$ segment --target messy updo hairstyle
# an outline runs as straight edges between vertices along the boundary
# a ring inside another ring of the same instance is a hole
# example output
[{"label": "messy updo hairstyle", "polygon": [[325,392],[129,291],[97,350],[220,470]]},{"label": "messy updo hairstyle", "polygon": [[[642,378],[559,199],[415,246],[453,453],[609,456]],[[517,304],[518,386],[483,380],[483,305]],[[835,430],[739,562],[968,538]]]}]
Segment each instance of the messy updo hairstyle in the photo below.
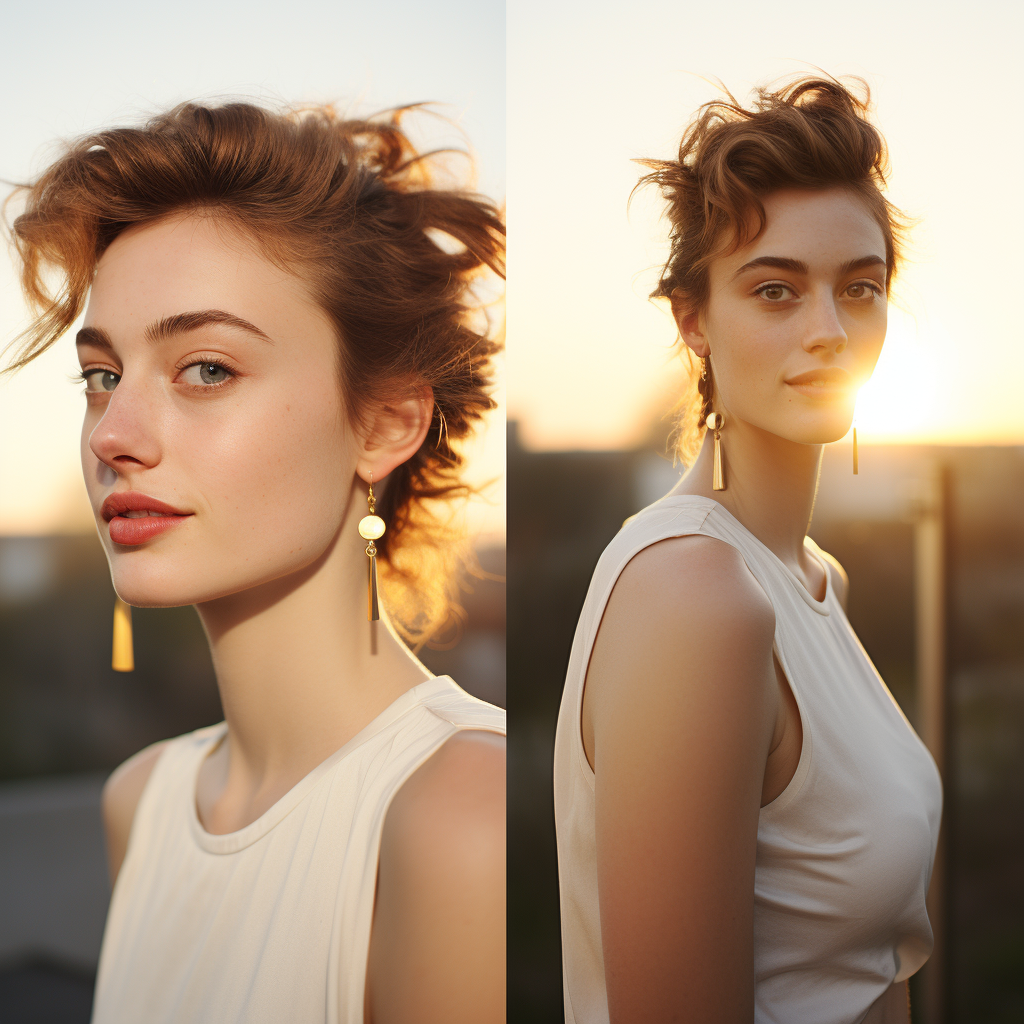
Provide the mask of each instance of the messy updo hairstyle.
[{"label": "messy updo hairstyle", "polygon": [[[731,96],[702,105],[683,133],[677,160],[639,160],[652,170],[637,185],[656,185],[666,202],[670,231],[670,253],[651,298],[674,296],[685,308],[698,313],[705,309],[709,298],[709,267],[713,261],[755,240],[766,229],[765,196],[787,188],[822,190],[841,186],[861,198],[884,233],[887,290],[900,261],[908,220],[883,195],[889,169],[885,139],[869,121],[870,93],[864,80],[852,79],[860,96],[837,80],[802,76],[776,89],[758,88],[748,109]],[[679,404],[674,441],[677,454],[689,463],[697,454],[714,395],[714,380],[710,360],[698,360],[683,347],[690,360],[690,385]]]},{"label": "messy updo hairstyle", "polygon": [[430,430],[420,449],[378,488],[378,510],[388,530],[377,544],[389,609],[408,639],[426,639],[458,612],[452,560],[451,500],[469,493],[460,479],[460,443],[491,407],[492,358],[500,344],[497,321],[476,284],[478,277],[504,277],[504,223],[497,206],[455,179],[450,151],[419,153],[400,124],[409,107],[364,119],[346,119],[330,105],[273,110],[243,101],[210,106],[186,102],[135,127],[112,128],[73,140],[34,183],[17,186],[9,198],[22,197],[25,207],[10,229],[25,294],[37,315],[27,330],[10,344],[16,349],[7,371],[24,366],[66,333],[83,309],[99,258],[126,228],[182,211],[219,217],[243,231],[265,257],[304,280],[337,332],[340,384],[355,423],[371,404],[424,384],[433,390],[434,406]]}]

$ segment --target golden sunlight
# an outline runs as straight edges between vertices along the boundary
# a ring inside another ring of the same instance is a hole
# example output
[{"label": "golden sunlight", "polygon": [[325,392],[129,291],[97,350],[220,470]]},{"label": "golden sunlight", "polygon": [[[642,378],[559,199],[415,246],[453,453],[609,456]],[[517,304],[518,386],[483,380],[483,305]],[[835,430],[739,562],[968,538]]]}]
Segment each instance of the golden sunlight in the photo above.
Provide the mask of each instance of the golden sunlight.
[{"label": "golden sunlight", "polygon": [[927,337],[922,337],[919,323],[909,314],[890,306],[888,331],[882,353],[873,375],[859,393],[856,410],[856,423],[859,437],[866,441],[889,443],[927,442],[957,426],[950,419],[954,406],[948,393],[950,379],[939,371],[945,338],[929,324]]}]

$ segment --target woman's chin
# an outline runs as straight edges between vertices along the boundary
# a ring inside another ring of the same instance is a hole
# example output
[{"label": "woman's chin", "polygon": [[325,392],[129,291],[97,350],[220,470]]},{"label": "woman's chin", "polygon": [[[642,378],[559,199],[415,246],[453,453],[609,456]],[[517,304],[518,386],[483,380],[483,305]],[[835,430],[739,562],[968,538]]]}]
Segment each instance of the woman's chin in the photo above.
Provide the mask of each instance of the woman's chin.
[{"label": "woman's chin", "polygon": [[819,418],[815,422],[794,424],[791,429],[782,434],[789,440],[806,445],[822,445],[831,444],[840,440],[848,434],[852,423],[852,412],[833,417]]},{"label": "woman's chin", "polygon": [[225,585],[223,581],[180,580],[161,578],[140,578],[140,574],[123,572],[112,572],[112,581],[117,595],[130,606],[138,608],[172,608],[199,604],[238,589]]},{"label": "woman's chin", "polygon": [[115,591],[120,599],[133,608],[169,608],[182,607],[199,603],[203,598],[184,594],[172,595],[162,589],[158,594],[143,588],[122,587],[115,584]]}]

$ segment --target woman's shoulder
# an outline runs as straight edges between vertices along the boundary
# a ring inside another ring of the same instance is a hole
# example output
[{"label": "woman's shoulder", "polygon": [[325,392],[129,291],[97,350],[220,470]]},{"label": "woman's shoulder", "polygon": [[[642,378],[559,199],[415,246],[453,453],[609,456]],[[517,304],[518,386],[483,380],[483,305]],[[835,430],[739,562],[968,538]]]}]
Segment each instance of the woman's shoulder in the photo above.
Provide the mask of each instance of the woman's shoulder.
[{"label": "woman's shoulder", "polygon": [[689,534],[660,539],[640,549],[623,568],[615,584],[619,605],[626,604],[633,613],[631,617],[651,622],[652,626],[665,619],[671,620],[675,629],[687,632],[688,625],[703,634],[718,632],[743,624],[768,628],[774,633],[775,614],[770,599],[747,565],[741,552],[726,541],[703,534]]},{"label": "woman's shoulder", "polygon": [[461,862],[468,841],[469,848],[504,834],[505,750],[505,711],[466,692],[447,675],[432,680],[420,702],[426,710],[456,728],[399,787],[388,810],[383,841],[429,858],[431,854]]},{"label": "woman's shoulder", "polygon": [[771,656],[776,620],[771,602],[734,546],[710,536],[690,535],[665,539],[641,549],[626,565],[615,584],[603,615],[588,669],[586,685],[595,723],[604,718],[626,724],[624,708],[640,706],[646,709],[636,727],[649,729],[651,715],[670,719],[687,712],[695,695],[713,691],[722,702],[751,707],[754,693],[772,685]]},{"label": "woman's shoulder", "polygon": [[171,740],[162,740],[145,748],[123,762],[106,780],[102,793],[102,813],[107,842],[109,868],[112,882],[116,878],[125,855],[129,835],[139,801],[156,764]]},{"label": "woman's shoulder", "polygon": [[205,744],[217,738],[225,726],[221,723],[180,736],[155,742],[134,754],[115,769],[104,783],[101,806],[106,835],[111,879],[115,879],[124,857],[131,828],[139,802],[158,762],[169,750],[199,743]]},{"label": "woman's shoulder", "polygon": [[381,836],[376,898],[366,983],[371,1006],[398,1008],[388,1019],[409,1019],[417,1003],[457,1004],[459,1019],[503,1020],[505,954],[505,736],[477,729],[462,729],[450,736],[398,789],[387,812]]},{"label": "woman's shoulder", "polygon": [[[505,736],[492,731],[465,728],[451,735],[397,790],[388,809],[381,837],[379,886],[392,894],[405,894],[399,901],[404,916],[414,902],[432,930],[452,915],[465,921],[473,920],[498,891],[504,901],[506,832],[506,779]],[[443,894],[443,911],[422,898],[425,893]]]}]

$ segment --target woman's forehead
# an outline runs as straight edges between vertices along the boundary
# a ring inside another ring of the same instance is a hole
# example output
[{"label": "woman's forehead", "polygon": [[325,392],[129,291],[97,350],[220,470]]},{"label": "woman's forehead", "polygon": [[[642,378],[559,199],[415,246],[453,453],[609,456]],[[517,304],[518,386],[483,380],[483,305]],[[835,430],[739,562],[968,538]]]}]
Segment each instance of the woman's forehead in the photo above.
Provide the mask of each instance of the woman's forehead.
[{"label": "woman's forehead", "polygon": [[[833,270],[857,260],[876,256],[885,262],[886,246],[884,233],[867,203],[850,190],[838,188],[826,190],[782,190],[769,194],[764,200],[765,226],[759,235],[714,261],[720,273],[731,274],[751,262],[767,258],[790,259],[804,264],[810,269]],[[755,231],[758,223],[754,216],[752,226]]]},{"label": "woman's forehead", "polygon": [[150,321],[183,312],[202,309],[226,309],[241,318],[256,324],[271,337],[296,320],[306,328],[330,326],[304,281],[266,258],[244,232],[222,218],[181,214],[130,227],[113,241],[97,263],[86,320]]}]

